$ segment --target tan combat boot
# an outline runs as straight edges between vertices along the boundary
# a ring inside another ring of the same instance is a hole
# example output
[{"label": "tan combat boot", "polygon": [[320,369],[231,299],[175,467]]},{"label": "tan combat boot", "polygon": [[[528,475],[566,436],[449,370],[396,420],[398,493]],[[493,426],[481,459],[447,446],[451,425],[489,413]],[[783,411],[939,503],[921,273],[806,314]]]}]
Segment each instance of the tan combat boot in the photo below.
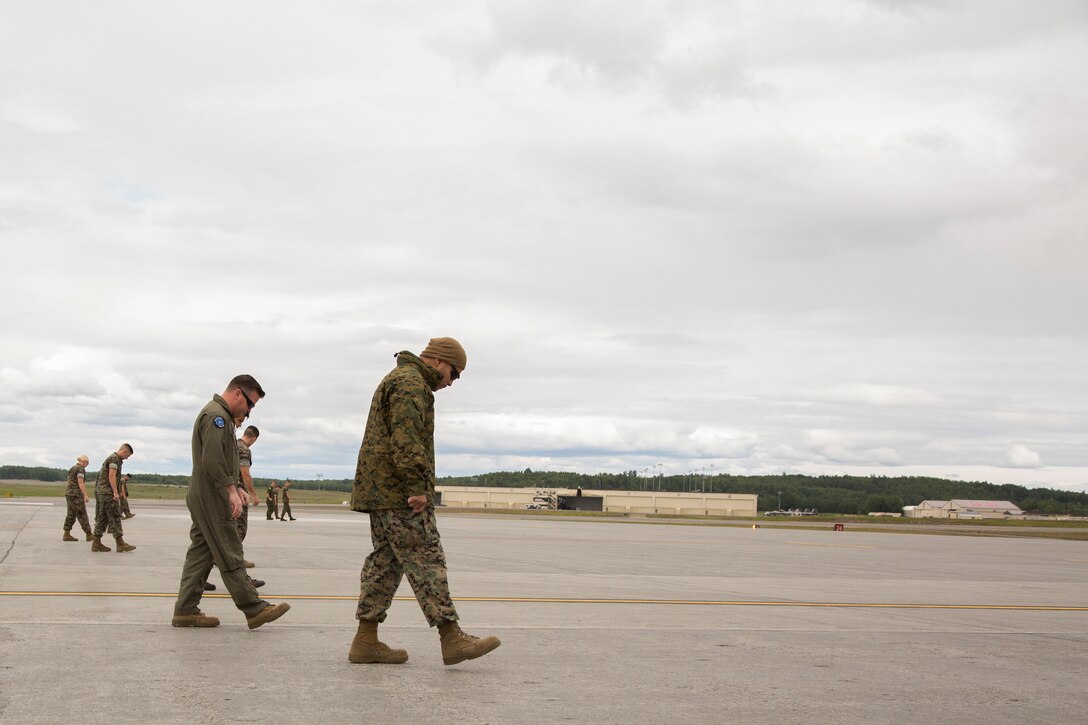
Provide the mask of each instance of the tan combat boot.
[{"label": "tan combat boot", "polygon": [[261,610],[260,612],[252,617],[247,618],[247,624],[250,629],[255,629],[265,624],[273,621],[279,618],[291,608],[287,602],[274,605],[270,605]]},{"label": "tan combat boot", "polygon": [[87,541],[93,541],[93,533],[90,531],[86,531],[88,532],[85,532]]},{"label": "tan combat boot", "polygon": [[408,653],[402,649],[393,649],[378,640],[377,630],[378,622],[369,620],[359,620],[358,630],[350,646],[348,660],[353,663],[368,663],[399,664],[408,661]]},{"label": "tan combat boot", "polygon": [[78,541],[77,537],[72,536],[70,530],[64,530],[64,535],[61,541]]},{"label": "tan combat boot", "polygon": [[111,548],[102,544],[100,537],[92,537],[92,543],[91,552],[108,552],[113,550]]},{"label": "tan combat boot", "polygon": [[197,613],[185,615],[173,615],[171,623],[173,627],[216,627],[221,623],[217,617],[206,615],[198,609]]},{"label": "tan combat boot", "polygon": [[491,636],[480,638],[464,633],[455,621],[448,621],[438,625],[441,641],[441,646],[444,665],[451,665],[459,663],[465,660],[477,658],[497,648],[501,643],[497,637]]},{"label": "tan combat boot", "polygon": [[134,550],[136,549],[136,547],[125,542],[123,537],[116,537],[117,553],[122,553]]}]

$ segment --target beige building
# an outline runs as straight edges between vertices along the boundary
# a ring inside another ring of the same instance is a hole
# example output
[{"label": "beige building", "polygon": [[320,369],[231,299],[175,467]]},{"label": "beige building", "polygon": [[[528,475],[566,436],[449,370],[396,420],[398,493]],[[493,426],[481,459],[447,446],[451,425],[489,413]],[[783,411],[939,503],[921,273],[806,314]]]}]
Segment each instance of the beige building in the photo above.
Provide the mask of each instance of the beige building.
[{"label": "beige building", "polygon": [[618,513],[729,516],[757,516],[757,498],[756,494],[724,493],[687,493],[655,491],[597,490],[582,489],[580,498],[576,489],[548,489],[516,488],[437,486],[435,490],[441,493],[441,504],[451,507],[519,510],[546,503],[536,499],[547,499],[551,495],[578,502],[576,507],[582,510],[596,510]]},{"label": "beige building", "polygon": [[1024,512],[1011,502],[1005,501],[975,500],[952,500],[948,501],[926,500],[915,506],[904,507],[904,516],[918,518],[973,519],[1000,519],[1019,518],[1023,516]]}]

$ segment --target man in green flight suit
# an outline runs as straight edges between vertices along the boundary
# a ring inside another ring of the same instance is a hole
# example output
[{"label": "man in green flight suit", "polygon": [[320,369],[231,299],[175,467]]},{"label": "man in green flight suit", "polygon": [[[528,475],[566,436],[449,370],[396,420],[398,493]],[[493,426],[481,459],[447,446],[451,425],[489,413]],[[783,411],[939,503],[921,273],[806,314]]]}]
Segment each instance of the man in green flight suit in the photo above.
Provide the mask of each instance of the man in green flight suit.
[{"label": "man in green flight suit", "polygon": [[448,588],[446,562],[434,514],[435,463],[434,458],[434,392],[451,386],[465,369],[468,360],[462,345],[452,337],[433,338],[418,357],[406,351],[396,354],[397,366],[381,381],[373,397],[357,465],[350,508],[369,513],[373,550],[366,560],[360,576],[360,595],[356,614],[358,630],[349,650],[349,662],[400,664],[409,659],[406,650],[390,648],[378,639],[377,627],[384,619],[403,576],[407,576],[428,624],[438,628],[444,665],[451,665],[486,654],[501,645],[497,637],[478,638],[462,632]]},{"label": "man in green flight suit", "polygon": [[232,379],[222,394],[215,395],[198,414],[192,432],[193,469],[186,500],[192,521],[190,532],[191,543],[186,555],[171,624],[176,627],[217,627],[220,619],[202,613],[198,607],[211,567],[216,566],[237,608],[245,614],[249,628],[254,629],[281,617],[291,606],[286,603],[272,605],[261,599],[247,577],[236,519],[241,515],[242,502],[237,485],[240,473],[234,419],[247,415],[266,393],[251,375],[239,375]]}]

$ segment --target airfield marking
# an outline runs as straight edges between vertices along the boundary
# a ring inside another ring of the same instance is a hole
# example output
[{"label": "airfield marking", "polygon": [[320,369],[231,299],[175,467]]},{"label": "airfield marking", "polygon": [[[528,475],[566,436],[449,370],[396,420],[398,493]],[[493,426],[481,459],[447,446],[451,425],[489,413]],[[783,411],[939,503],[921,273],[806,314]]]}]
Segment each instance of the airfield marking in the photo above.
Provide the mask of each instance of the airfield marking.
[{"label": "airfield marking", "polygon": [[[905,609],[1039,611],[1088,612],[1088,606],[1012,605],[984,604],[952,604],[777,601],[645,599],[625,598],[561,598],[539,597],[453,597],[453,601],[468,602],[567,604],[618,604],[696,606],[746,606],[779,607]],[[74,592],[52,591],[0,591],[0,596],[65,597],[176,598],[177,593],[135,592]],[[262,595],[272,599],[335,601],[357,601],[358,596],[332,595]],[[203,598],[229,599],[231,595],[204,593]],[[398,601],[415,601],[415,597],[393,597]]]}]

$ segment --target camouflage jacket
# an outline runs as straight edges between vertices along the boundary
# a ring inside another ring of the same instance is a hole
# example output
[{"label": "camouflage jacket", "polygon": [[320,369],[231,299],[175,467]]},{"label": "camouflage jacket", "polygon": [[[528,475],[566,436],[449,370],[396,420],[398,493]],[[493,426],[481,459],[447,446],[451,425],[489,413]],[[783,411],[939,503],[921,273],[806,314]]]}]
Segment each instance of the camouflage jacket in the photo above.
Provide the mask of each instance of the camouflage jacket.
[{"label": "camouflage jacket", "polygon": [[441,381],[441,375],[415,355],[405,351],[398,354],[396,367],[382,380],[374,394],[358,459],[350,507],[357,512],[408,508],[407,500],[409,496],[426,495],[429,505],[433,505],[435,477],[434,434],[434,387]]},{"label": "camouflage jacket", "polygon": [[83,478],[85,481],[86,468],[78,463],[69,469],[67,476],[67,483],[66,494],[81,496],[83,495],[79,487],[78,479]]},{"label": "camouflage jacket", "polygon": [[107,457],[103,463],[96,482],[96,492],[100,494],[108,494],[112,496],[113,490],[110,485],[109,476],[109,471],[113,468],[116,472],[115,483],[120,493],[120,480],[122,473],[123,461],[116,451]]}]

